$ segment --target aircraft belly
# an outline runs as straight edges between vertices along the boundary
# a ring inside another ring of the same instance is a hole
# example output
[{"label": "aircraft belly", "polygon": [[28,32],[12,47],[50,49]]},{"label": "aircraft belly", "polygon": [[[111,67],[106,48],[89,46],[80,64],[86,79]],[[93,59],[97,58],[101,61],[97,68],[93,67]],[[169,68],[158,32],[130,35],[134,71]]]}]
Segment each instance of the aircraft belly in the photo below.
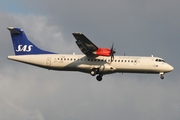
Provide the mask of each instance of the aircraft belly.
[{"label": "aircraft belly", "polygon": [[154,68],[155,67],[149,66],[128,66],[124,67],[121,67],[117,68],[117,72],[130,73],[159,73],[159,70]]},{"label": "aircraft belly", "polygon": [[88,65],[76,62],[71,62],[57,61],[59,62],[55,62],[51,64],[50,69],[61,71],[79,71],[87,73],[91,72],[90,71],[90,65]]}]

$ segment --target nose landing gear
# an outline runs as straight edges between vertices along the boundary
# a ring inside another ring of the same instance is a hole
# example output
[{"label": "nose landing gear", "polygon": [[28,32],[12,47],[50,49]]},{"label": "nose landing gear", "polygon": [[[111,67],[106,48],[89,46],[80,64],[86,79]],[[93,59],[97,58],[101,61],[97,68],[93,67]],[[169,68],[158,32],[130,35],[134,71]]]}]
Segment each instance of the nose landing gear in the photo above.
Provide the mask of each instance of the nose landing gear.
[{"label": "nose landing gear", "polygon": [[161,74],[160,77],[163,81],[164,77],[163,74],[162,76]]},{"label": "nose landing gear", "polygon": [[162,72],[160,74],[159,72],[160,75],[160,77],[163,81],[164,77],[164,73]]}]

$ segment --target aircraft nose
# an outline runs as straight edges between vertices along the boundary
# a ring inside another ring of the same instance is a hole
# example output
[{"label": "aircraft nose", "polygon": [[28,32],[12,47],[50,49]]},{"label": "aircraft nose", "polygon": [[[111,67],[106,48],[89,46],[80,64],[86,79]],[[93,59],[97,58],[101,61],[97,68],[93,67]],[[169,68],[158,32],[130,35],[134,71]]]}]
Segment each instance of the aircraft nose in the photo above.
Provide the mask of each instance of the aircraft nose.
[{"label": "aircraft nose", "polygon": [[173,71],[174,70],[173,66],[169,65],[169,71]]}]

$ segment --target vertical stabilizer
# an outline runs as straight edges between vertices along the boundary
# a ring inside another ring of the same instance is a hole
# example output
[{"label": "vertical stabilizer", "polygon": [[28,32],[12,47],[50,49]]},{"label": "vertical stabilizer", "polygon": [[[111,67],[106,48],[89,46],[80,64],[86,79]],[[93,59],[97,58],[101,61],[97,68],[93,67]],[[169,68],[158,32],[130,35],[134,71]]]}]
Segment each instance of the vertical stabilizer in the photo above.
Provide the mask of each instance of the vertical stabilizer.
[{"label": "vertical stabilizer", "polygon": [[30,42],[26,36],[24,31],[21,29],[19,28],[10,27],[6,28],[10,31],[11,36],[14,49],[15,55],[21,55],[36,54],[55,54],[52,52],[45,51],[40,49],[31,42]]}]

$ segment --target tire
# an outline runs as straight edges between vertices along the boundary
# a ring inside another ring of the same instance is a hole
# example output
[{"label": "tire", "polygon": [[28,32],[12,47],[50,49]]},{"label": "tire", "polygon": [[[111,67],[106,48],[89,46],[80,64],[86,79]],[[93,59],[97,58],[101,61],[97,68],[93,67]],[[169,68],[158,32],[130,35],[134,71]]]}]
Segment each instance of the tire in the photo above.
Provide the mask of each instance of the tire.
[{"label": "tire", "polygon": [[93,76],[97,75],[95,74],[97,73],[93,70],[89,73]]},{"label": "tire", "polygon": [[99,75],[96,77],[97,81],[102,81],[102,76]]}]

